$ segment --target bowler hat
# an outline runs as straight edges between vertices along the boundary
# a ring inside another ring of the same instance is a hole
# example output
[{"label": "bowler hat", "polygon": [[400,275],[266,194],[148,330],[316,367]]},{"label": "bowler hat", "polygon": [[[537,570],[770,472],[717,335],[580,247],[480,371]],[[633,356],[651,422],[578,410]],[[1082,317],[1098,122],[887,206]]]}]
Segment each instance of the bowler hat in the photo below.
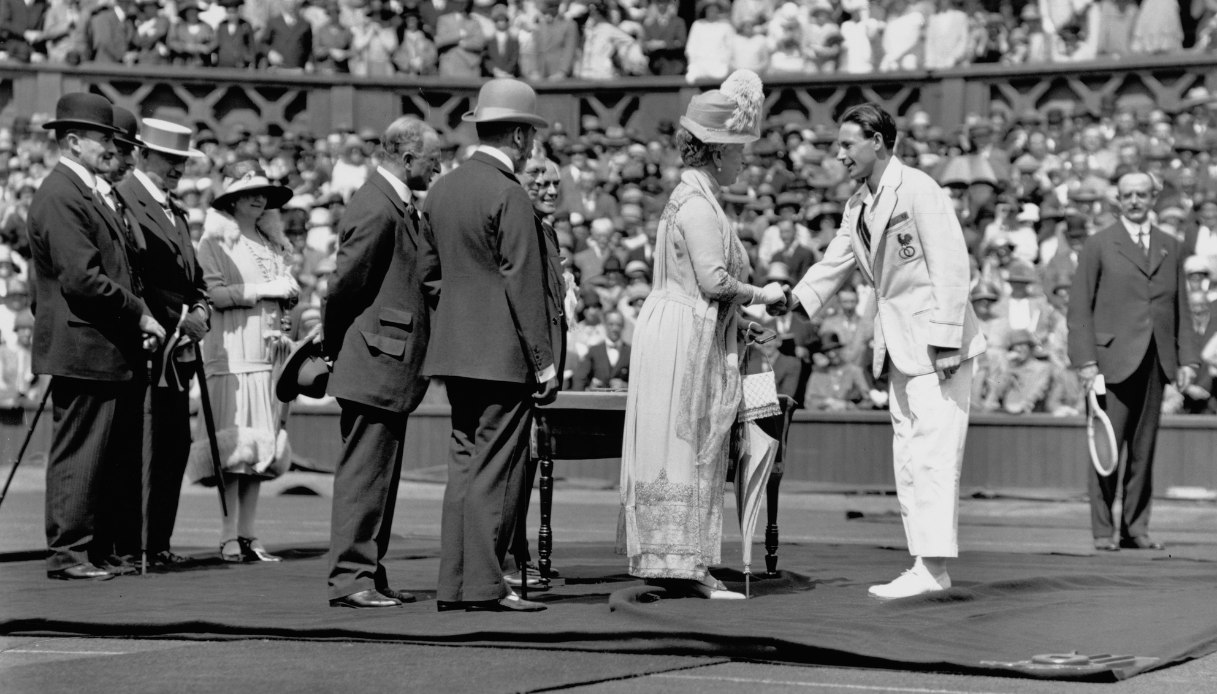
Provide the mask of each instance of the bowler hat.
[{"label": "bowler hat", "polygon": [[115,125],[119,128],[121,132],[115,135],[115,141],[133,148],[141,146],[138,135],[138,121],[134,114],[127,109],[117,106],[113,106],[113,117]]},{"label": "bowler hat", "polygon": [[525,82],[509,78],[496,78],[486,82],[479,91],[476,107],[462,116],[464,122],[481,123],[492,122],[523,123],[539,128],[547,128],[550,122],[536,114],[537,106],[537,96],[535,90]]},{"label": "bowler hat", "polygon": [[319,398],[324,396],[330,372],[330,367],[323,357],[321,343],[316,340],[306,340],[295,346],[289,355],[275,384],[275,392],[278,399],[283,402],[289,402],[295,399],[298,394],[313,398]]},{"label": "bowler hat", "polygon": [[55,118],[43,124],[43,129],[72,128],[81,128],[116,134],[122,133],[114,124],[113,104],[103,96],[84,92],[77,92],[63,95],[57,102]]},{"label": "bowler hat", "polygon": [[140,139],[143,145],[148,149],[166,154],[182,157],[206,157],[203,152],[192,147],[190,142],[193,129],[160,119],[146,118],[142,120]]}]

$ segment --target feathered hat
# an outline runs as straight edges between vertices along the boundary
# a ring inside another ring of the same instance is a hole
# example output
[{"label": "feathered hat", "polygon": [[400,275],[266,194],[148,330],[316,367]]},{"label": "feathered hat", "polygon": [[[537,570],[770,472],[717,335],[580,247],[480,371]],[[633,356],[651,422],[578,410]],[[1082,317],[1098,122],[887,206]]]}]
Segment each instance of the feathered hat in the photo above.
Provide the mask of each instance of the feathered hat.
[{"label": "feathered hat", "polygon": [[704,143],[750,143],[760,138],[761,114],[764,102],[763,85],[759,75],[749,70],[737,70],[727,77],[719,89],[707,91],[692,98],[685,114],[680,119],[680,124]]}]

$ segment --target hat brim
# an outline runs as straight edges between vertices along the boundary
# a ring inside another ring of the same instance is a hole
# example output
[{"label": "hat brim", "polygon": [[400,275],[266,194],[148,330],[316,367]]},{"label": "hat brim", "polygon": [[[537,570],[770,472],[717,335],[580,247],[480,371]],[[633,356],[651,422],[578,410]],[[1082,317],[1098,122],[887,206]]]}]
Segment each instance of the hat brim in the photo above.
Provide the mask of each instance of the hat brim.
[{"label": "hat brim", "polygon": [[293,348],[286,360],[275,384],[275,395],[282,402],[290,402],[301,394],[311,397],[318,398],[324,396],[328,378],[327,374],[318,377],[311,388],[303,389],[299,386],[298,378],[300,370],[307,361],[314,360],[324,361],[321,343],[315,340],[304,340]]},{"label": "hat brim", "polygon": [[284,186],[270,184],[268,185],[261,185],[229,191],[218,196],[212,201],[211,206],[218,209],[230,201],[241,195],[252,193],[261,193],[267,196],[267,209],[280,209],[295,195],[292,190]]},{"label": "hat brim", "polygon": [[518,123],[530,125],[540,129],[551,127],[549,121],[536,114],[525,113],[508,109],[487,109],[486,113],[479,115],[476,110],[467,112],[460,117],[462,121],[476,124],[481,123],[499,122],[506,123]]},{"label": "hat brim", "polygon": [[114,126],[91,121],[72,119],[58,119],[47,122],[41,126],[45,130],[51,130],[64,128],[68,129],[75,128],[93,130],[117,135],[122,134],[126,134],[122,130]]},{"label": "hat brim", "polygon": [[704,143],[711,144],[746,144],[760,140],[759,134],[741,133],[719,130],[712,130],[687,117],[682,115],[679,120],[681,126],[691,133]]},{"label": "hat brim", "polygon": [[140,140],[137,145],[153,151],[185,158],[205,158],[207,155],[200,150],[194,148],[190,148],[186,150],[179,150],[152,144]]}]

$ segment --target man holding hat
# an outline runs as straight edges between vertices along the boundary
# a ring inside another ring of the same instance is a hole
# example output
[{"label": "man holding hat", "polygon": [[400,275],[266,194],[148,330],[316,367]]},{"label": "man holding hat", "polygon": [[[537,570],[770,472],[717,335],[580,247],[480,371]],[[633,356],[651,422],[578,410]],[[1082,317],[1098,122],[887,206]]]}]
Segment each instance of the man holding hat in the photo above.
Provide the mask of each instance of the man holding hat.
[{"label": "man holding hat", "polygon": [[140,265],[140,277],[145,300],[153,315],[176,340],[169,340],[155,353],[149,378],[150,414],[145,423],[144,453],[150,467],[147,520],[148,532],[147,550],[149,563],[156,566],[174,566],[186,561],[170,549],[183,475],[191,445],[188,378],[164,373],[176,367],[175,351],[187,340],[199,343],[208,332],[211,311],[202,271],[197,261],[185,212],[169,195],[176,190],[188,159],[206,156],[191,145],[192,129],[163,120],[143,118],[136,149],[135,168],[129,176],[115,187],[133,229],[145,243]]},{"label": "man holding hat", "polygon": [[388,548],[401,469],[407,419],[426,393],[428,382],[421,374],[429,336],[429,319],[418,263],[425,220],[418,212],[418,199],[439,171],[440,139],[435,130],[416,117],[402,116],[388,126],[381,141],[381,164],[354,194],[340,224],[335,273],[329,285],[323,320],[324,352],[335,361],[327,392],[336,398],[342,410],[340,422],[344,448],[334,478],[328,595],[331,606],[358,608],[392,607],[416,600],[412,594],[391,589],[382,560]]},{"label": "man holding hat", "polygon": [[123,231],[98,198],[97,177],[114,166],[116,128],[111,103],[102,96],[73,92],[58,99],[55,118],[43,126],[54,131],[62,156],[36,193],[27,219],[35,281],[34,373],[55,376],[51,383],[54,411],[52,442],[47,464],[46,525],[50,556],[47,561],[48,577],[62,579],[108,579],[115,573],[96,565],[107,560],[114,538],[129,529],[99,527],[101,498],[123,460],[138,459],[146,346],[155,348],[165,337],[165,331],[135,290]]},{"label": "man holding hat", "polygon": [[532,202],[514,174],[530,156],[537,128],[548,128],[548,121],[536,114],[537,95],[529,85],[514,79],[492,79],[480,89],[476,108],[462,118],[475,124],[481,144],[467,162],[439,179],[426,197],[421,267],[431,301],[436,304],[424,374],[445,379],[453,422],[449,479],[443,503],[442,548],[437,596],[439,610],[538,611],[545,605],[520,599],[504,582],[501,566],[512,539],[520,495],[527,492],[523,483],[533,407],[556,399],[561,377],[550,338],[550,320],[546,320],[546,286],[544,240],[535,222]]}]

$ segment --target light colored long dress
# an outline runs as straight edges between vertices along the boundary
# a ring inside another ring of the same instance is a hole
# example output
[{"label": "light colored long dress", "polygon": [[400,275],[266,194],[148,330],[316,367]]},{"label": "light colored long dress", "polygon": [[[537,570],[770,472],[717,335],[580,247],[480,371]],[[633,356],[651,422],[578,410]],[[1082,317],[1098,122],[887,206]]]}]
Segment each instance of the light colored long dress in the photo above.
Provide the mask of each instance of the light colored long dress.
[{"label": "light colored long dress", "polygon": [[624,434],[621,480],[622,522],[617,550],[629,556],[629,574],[645,578],[702,579],[708,566],[720,562],[723,500],[729,436],[741,399],[736,327],[737,305],[755,302],[761,290],[741,281],[751,273],[745,250],[712,196],[718,187],[703,171],[686,171],[663,212],[656,241],[654,288],[641,309],[634,329]]},{"label": "light colored long dress", "polygon": [[1176,0],[1144,0],[1133,26],[1131,52],[1139,54],[1174,53],[1182,50],[1183,36],[1179,7]]},{"label": "light colored long dress", "polygon": [[[198,259],[213,307],[210,330],[203,342],[203,356],[209,396],[218,437],[221,441],[221,462],[227,473],[273,478],[284,472],[289,461],[272,455],[282,405],[274,395],[272,381],[274,367],[285,357],[286,347],[280,338],[283,309],[277,300],[259,298],[255,286],[289,275],[286,251],[264,237],[253,239],[234,231],[235,221],[221,214],[216,221],[211,211],[208,220],[218,225],[205,231],[198,248]],[[186,476],[193,481],[211,481],[210,459],[192,455]],[[194,435],[195,442],[207,441],[200,416],[200,429]]]}]

